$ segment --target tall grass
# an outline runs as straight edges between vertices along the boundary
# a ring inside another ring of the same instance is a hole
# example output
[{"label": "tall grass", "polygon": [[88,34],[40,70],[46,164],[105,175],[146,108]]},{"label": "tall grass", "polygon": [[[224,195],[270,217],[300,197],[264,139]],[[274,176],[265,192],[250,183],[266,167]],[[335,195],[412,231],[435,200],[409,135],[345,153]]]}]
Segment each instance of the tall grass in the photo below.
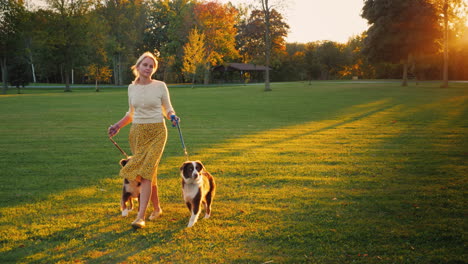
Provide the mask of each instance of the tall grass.
[{"label": "tall grass", "polygon": [[[273,92],[264,93],[261,85],[194,88],[170,88],[173,104],[182,120],[181,126],[191,159],[200,159],[217,180],[218,188],[211,219],[199,221],[193,228],[186,229],[189,213],[182,201],[178,169],[184,158],[177,131],[169,126],[169,139],[159,171],[158,182],[164,215],[156,221],[147,223],[147,228],[135,232],[130,225],[136,213],[122,219],[119,210],[121,180],[118,176],[120,154],[106,137],[107,127],[122,117],[127,110],[126,90],[105,88],[99,94],[90,89],[77,89],[72,93],[64,93],[59,90],[24,90],[25,94],[0,96],[0,173],[2,183],[0,187],[0,263],[7,263],[352,263],[466,263],[466,217],[468,88],[466,84],[455,84],[448,90],[429,83],[404,88],[392,83],[368,84],[318,82],[310,85],[303,83],[273,83]],[[128,128],[124,128],[115,139],[128,151]]]}]

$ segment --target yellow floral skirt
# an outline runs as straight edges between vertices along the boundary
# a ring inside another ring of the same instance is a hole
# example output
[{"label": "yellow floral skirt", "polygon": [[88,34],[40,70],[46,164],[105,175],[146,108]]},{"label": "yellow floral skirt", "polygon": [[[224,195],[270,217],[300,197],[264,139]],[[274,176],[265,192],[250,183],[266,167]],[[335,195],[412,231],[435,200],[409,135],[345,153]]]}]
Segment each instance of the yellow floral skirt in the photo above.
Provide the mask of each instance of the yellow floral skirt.
[{"label": "yellow floral skirt", "polygon": [[120,176],[130,180],[136,180],[141,177],[152,181],[152,185],[156,185],[157,170],[167,139],[167,129],[165,123],[138,124],[132,124],[129,135],[129,141],[131,150],[133,155],[131,160],[120,170]]}]

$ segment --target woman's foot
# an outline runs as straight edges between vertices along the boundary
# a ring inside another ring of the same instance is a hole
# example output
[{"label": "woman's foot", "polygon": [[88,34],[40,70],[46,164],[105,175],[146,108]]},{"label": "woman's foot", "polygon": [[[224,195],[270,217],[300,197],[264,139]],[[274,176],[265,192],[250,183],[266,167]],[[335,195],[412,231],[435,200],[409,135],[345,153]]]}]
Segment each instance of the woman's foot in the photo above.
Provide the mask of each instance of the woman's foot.
[{"label": "woman's foot", "polygon": [[156,210],[152,212],[150,216],[149,215],[149,220],[153,220],[161,216],[162,212],[162,211],[160,208],[159,211],[156,211]]},{"label": "woman's foot", "polygon": [[139,218],[136,219],[136,220],[131,223],[133,224],[131,224],[134,229],[138,229],[146,227],[145,226],[145,221],[143,219]]}]

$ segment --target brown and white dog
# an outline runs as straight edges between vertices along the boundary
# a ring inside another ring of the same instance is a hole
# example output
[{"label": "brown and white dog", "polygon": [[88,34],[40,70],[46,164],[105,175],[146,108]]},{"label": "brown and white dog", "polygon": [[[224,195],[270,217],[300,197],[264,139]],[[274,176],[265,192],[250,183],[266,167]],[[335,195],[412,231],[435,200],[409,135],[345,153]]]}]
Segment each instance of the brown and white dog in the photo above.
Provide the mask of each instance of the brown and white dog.
[{"label": "brown and white dog", "polygon": [[[141,187],[141,182],[136,180],[132,180],[124,179],[123,182],[123,187],[121,201],[121,206],[122,216],[124,217],[128,216],[129,211],[133,210],[133,199],[137,199],[138,203],[138,207],[140,206],[139,202]],[[123,168],[131,158],[132,157],[128,157],[130,158],[120,160],[120,164]],[[127,205],[128,202],[128,207]]]},{"label": "brown and white dog", "polygon": [[192,227],[197,221],[201,211],[201,205],[203,204],[205,208],[205,218],[209,218],[211,215],[211,207],[215,193],[216,185],[213,177],[206,169],[200,161],[186,161],[180,168],[180,172],[182,179],[182,188],[184,200],[191,214],[190,221],[189,219],[188,227]]}]

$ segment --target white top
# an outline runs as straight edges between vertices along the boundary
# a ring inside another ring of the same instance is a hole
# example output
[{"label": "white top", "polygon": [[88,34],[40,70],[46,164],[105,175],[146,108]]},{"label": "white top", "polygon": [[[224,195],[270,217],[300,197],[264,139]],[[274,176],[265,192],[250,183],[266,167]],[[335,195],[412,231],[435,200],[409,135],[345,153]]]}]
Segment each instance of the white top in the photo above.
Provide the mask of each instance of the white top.
[{"label": "white top", "polygon": [[136,84],[130,84],[128,88],[129,110],[126,114],[133,116],[133,123],[141,124],[154,123],[160,123],[164,122],[164,116],[168,116],[169,111],[174,111],[172,107],[168,90],[166,85],[163,81],[152,80],[152,82],[146,85]]}]

